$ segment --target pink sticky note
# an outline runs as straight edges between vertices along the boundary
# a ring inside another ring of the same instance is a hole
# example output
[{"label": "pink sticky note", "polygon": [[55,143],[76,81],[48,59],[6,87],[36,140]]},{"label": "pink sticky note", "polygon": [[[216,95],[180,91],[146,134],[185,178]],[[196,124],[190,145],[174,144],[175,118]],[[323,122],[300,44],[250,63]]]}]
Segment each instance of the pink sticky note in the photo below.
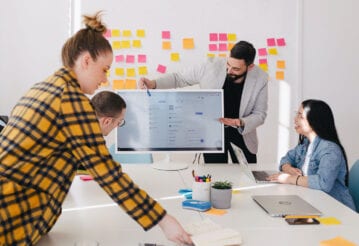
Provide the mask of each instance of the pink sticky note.
[{"label": "pink sticky note", "polygon": [[277,45],[280,46],[285,46],[286,44],[285,39],[284,38],[281,38],[277,39]]},{"label": "pink sticky note", "polygon": [[267,52],[266,48],[259,48],[258,51],[259,56],[267,56]]},{"label": "pink sticky note", "polygon": [[274,38],[268,38],[267,41],[267,46],[276,46],[276,43]]},{"label": "pink sticky note", "polygon": [[259,64],[267,64],[267,59],[259,59]]},{"label": "pink sticky note", "polygon": [[157,71],[161,73],[165,73],[166,71],[166,66],[162,65],[159,64],[157,68]]},{"label": "pink sticky note", "polygon": [[218,34],[216,33],[210,33],[209,36],[209,40],[212,41],[218,41]]},{"label": "pink sticky note", "polygon": [[227,41],[227,33],[219,33],[219,41]]},{"label": "pink sticky note", "polygon": [[119,55],[115,56],[115,61],[118,62],[123,62],[124,60],[124,56],[122,55]]},{"label": "pink sticky note", "polygon": [[217,45],[218,44],[209,44],[209,51],[217,51],[218,50]]},{"label": "pink sticky note", "polygon": [[219,43],[219,51],[227,51],[227,43]]},{"label": "pink sticky note", "polygon": [[135,58],[134,55],[127,55],[126,58],[126,63],[134,63],[135,62]]},{"label": "pink sticky note", "polygon": [[106,29],[108,30],[104,33],[104,37],[109,38],[110,38],[112,33],[111,30],[112,29]]},{"label": "pink sticky note", "polygon": [[170,36],[170,31],[162,31],[162,39],[170,39],[171,35]]},{"label": "pink sticky note", "polygon": [[142,54],[139,54],[138,57],[138,62],[141,63],[146,63],[146,55]]}]

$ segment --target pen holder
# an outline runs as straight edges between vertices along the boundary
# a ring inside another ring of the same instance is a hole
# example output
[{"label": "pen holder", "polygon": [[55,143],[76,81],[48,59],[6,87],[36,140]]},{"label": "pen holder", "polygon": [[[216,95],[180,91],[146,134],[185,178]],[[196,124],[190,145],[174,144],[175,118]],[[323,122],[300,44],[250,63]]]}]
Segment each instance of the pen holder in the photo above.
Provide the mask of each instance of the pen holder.
[{"label": "pen holder", "polygon": [[192,187],[192,199],[194,200],[205,201],[210,202],[210,192],[211,182],[198,182],[194,181]]}]

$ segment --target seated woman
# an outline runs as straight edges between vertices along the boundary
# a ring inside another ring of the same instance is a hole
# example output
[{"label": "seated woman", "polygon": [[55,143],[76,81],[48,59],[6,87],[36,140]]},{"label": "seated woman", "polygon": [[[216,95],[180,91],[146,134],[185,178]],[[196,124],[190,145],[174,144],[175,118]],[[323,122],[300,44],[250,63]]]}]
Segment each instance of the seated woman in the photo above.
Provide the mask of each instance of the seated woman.
[{"label": "seated woman", "polygon": [[299,143],[295,148],[289,151],[280,161],[280,169],[282,173],[271,175],[269,179],[280,183],[293,184],[320,190],[325,192],[355,211],[355,206],[348,189],[348,164],[345,151],[339,140],[335,126],[333,113],[330,108],[325,102],[318,100],[307,100],[302,102],[295,118],[295,129],[299,135]]}]

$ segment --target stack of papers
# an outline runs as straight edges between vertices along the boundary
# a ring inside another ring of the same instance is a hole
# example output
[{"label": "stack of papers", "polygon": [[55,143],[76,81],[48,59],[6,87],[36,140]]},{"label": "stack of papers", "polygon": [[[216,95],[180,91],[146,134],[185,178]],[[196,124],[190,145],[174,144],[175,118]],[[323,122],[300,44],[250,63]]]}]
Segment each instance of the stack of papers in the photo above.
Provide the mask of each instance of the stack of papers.
[{"label": "stack of papers", "polygon": [[204,220],[196,223],[192,223],[186,226],[185,227],[186,231],[192,235],[192,240],[195,246],[208,246],[229,245],[240,245],[242,242],[241,235],[236,231],[232,229],[228,228],[223,228],[209,219]]}]

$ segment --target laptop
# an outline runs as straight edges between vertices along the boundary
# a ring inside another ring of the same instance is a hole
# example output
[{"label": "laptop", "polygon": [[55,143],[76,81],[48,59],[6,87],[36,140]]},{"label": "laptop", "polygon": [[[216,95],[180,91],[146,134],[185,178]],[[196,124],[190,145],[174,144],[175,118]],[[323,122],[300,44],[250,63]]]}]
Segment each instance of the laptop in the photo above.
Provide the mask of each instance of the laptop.
[{"label": "laptop", "polygon": [[237,159],[242,168],[243,172],[251,179],[258,183],[269,183],[272,181],[268,181],[266,178],[271,175],[278,173],[280,171],[270,170],[250,170],[248,163],[241,149],[237,146],[232,143],[230,143]]},{"label": "laptop", "polygon": [[252,197],[253,200],[272,217],[284,217],[288,215],[304,215],[319,216],[323,214],[317,209],[297,195],[257,195]]}]

